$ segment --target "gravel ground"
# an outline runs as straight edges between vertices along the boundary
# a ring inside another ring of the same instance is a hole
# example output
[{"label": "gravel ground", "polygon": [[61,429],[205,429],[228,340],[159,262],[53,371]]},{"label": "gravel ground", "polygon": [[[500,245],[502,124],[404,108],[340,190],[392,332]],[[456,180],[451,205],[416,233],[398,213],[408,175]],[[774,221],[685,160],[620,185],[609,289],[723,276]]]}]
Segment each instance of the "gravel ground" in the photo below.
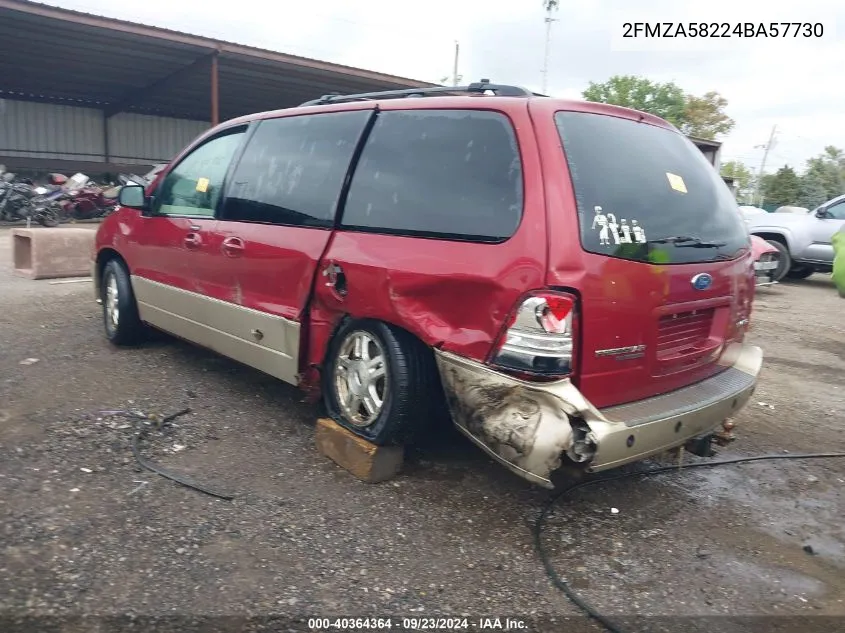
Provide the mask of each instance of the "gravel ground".
[{"label": "gravel ground", "polygon": [[[535,551],[531,528],[549,494],[509,474],[456,434],[446,433],[408,457],[406,468],[394,482],[364,485],[316,452],[313,439],[316,408],[303,403],[297,390],[228,360],[162,335],[139,349],[117,350],[106,344],[90,284],[24,280],[11,275],[9,230],[0,231],[0,630],[11,630],[16,616],[53,616],[56,630],[94,630],[58,626],[72,616],[156,616],[181,631],[211,615],[201,630],[245,630],[246,618],[273,618],[278,630],[295,629],[294,618],[362,615],[393,618],[444,616],[522,618],[530,630],[603,630],[579,618],[580,611],[550,582]],[[542,537],[557,570],[601,612],[618,618],[631,630],[676,630],[702,623],[702,630],[843,630],[845,626],[845,538],[843,493],[845,460],[767,462],[618,481],[585,489],[558,503]],[[765,370],[753,402],[736,418],[738,441],[719,452],[721,458],[748,454],[845,450],[845,326],[843,306],[827,275],[759,291],[750,338],[766,350]],[[128,410],[163,416],[189,406],[192,411],[158,430],[152,424],[141,448],[147,458],[235,496],[228,502],[193,491],[139,468],[129,448],[138,420],[105,411]],[[723,616],[757,616],[736,621]]]}]

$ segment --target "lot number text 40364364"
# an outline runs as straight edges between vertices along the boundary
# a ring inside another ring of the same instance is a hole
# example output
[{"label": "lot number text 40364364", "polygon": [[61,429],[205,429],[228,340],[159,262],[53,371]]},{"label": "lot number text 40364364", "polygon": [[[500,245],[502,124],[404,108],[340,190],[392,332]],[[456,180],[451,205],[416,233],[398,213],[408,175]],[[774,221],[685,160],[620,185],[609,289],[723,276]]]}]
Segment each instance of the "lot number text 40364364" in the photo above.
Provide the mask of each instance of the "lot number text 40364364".
[{"label": "lot number text 40364364", "polygon": [[724,22],[624,22],[622,38],[786,38],[821,38],[824,34],[824,24],[820,22],[738,22],[734,23]]}]

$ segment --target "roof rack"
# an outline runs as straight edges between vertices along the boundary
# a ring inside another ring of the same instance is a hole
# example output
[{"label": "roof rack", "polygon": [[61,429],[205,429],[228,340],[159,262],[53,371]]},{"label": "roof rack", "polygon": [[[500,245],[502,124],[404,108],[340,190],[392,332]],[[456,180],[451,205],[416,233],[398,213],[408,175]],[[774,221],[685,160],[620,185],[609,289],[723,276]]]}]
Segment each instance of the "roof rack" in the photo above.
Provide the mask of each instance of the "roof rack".
[{"label": "roof rack", "polygon": [[354,94],[345,95],[337,94],[326,94],[317,99],[302,103],[300,107],[344,102],[394,98],[406,98],[423,97],[433,95],[453,95],[457,93],[484,94],[491,91],[497,96],[524,97],[543,96],[518,86],[492,84],[489,79],[482,79],[481,81],[462,86],[438,86]]}]

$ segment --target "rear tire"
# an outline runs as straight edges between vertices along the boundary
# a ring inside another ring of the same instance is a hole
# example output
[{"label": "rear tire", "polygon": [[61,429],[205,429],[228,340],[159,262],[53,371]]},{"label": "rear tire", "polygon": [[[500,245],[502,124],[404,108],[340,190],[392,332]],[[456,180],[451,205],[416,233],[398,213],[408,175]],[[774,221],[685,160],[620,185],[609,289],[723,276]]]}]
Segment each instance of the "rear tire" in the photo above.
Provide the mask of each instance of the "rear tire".
[{"label": "rear tire", "polygon": [[773,280],[777,282],[781,281],[787,273],[792,268],[792,260],[786,245],[776,240],[770,239],[766,242],[778,250],[780,255],[778,267],[775,270],[773,274]]},{"label": "rear tire", "polygon": [[117,259],[111,259],[104,266],[100,284],[104,324],[106,336],[111,343],[118,346],[135,345],[143,339],[146,329],[140,318],[129,275],[124,265]]},{"label": "rear tire", "polygon": [[377,445],[410,444],[419,438],[428,425],[431,409],[440,388],[431,350],[407,332],[378,321],[351,321],[341,327],[330,344],[322,374],[324,404],[328,415],[342,426],[359,436]]}]

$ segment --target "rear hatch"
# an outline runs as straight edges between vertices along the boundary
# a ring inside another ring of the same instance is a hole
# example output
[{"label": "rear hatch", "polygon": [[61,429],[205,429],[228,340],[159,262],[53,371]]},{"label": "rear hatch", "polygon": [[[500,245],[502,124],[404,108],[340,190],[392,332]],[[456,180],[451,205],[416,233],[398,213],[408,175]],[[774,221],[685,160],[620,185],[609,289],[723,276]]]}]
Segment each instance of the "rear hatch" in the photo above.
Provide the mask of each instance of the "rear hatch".
[{"label": "rear hatch", "polygon": [[599,408],[650,397],[705,379],[723,368],[717,363],[728,343],[742,340],[749,316],[754,285],[749,237],[731,193],[703,154],[683,135],[654,118],[606,108],[601,112],[563,111],[553,112],[557,159],[543,168],[548,181],[550,169],[559,170],[560,188],[548,196],[550,239],[548,285],[573,288],[581,297],[580,331],[575,379],[583,394]]}]

